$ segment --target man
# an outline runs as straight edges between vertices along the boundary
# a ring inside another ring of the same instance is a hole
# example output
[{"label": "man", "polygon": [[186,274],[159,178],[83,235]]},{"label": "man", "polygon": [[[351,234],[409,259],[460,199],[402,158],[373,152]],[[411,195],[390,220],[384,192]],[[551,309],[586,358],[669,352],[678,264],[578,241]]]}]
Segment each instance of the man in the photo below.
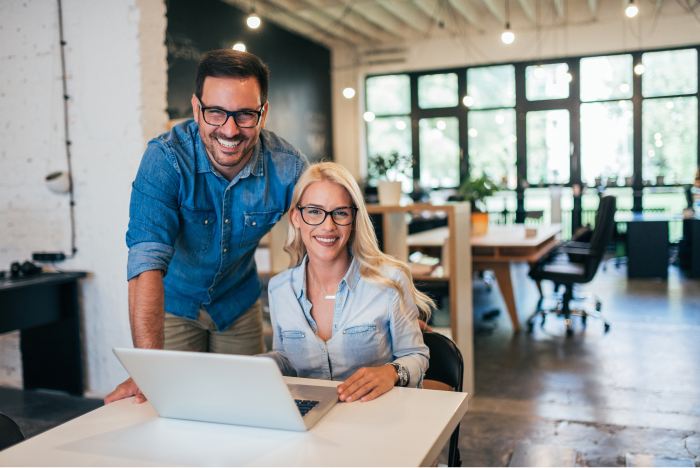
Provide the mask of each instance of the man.
[{"label": "man", "polygon": [[[269,131],[263,130],[269,107],[267,100],[269,72],[265,64],[253,54],[231,50],[217,50],[206,53],[199,64],[192,104],[195,119],[184,122],[150,142],[142,160],[132,191],[129,228],[127,233],[130,324],[135,348],[190,350],[250,355],[264,352],[262,312],[259,300],[261,289],[253,254],[261,237],[269,231],[288,209],[294,187],[308,163],[299,150]],[[135,394],[138,404],[146,400],[131,378],[105,398],[105,404]]]}]

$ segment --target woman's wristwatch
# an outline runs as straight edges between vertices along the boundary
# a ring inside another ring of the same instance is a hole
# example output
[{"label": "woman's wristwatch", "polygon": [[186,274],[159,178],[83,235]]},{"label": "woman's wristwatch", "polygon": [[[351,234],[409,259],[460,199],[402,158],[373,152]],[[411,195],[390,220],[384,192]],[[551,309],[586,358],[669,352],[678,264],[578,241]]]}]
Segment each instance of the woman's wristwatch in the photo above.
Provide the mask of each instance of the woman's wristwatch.
[{"label": "woman's wristwatch", "polygon": [[396,369],[399,379],[395,386],[405,387],[409,382],[409,375],[407,369],[403,365],[393,362],[388,364],[392,365]]}]

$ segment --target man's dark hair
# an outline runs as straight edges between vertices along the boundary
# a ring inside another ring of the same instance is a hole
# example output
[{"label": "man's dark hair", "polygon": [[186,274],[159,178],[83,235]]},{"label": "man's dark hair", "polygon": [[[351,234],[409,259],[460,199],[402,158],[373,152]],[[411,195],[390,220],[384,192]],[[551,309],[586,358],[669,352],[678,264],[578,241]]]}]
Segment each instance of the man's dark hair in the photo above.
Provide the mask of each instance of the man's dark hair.
[{"label": "man's dark hair", "polygon": [[221,49],[207,52],[200,61],[198,65],[196,79],[196,88],[195,93],[197,97],[201,99],[203,91],[204,82],[206,77],[216,77],[245,78],[254,77],[257,81],[259,85],[261,93],[261,104],[267,103],[267,98],[269,82],[269,69],[258,56],[248,52],[242,52],[230,49]]}]

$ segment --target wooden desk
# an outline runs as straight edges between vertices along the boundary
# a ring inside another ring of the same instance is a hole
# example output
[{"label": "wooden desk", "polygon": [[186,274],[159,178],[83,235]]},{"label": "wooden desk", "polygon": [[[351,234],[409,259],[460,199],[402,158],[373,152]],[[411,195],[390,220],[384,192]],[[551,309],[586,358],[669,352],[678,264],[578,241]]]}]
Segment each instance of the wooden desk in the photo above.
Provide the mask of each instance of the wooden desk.
[{"label": "wooden desk", "polygon": [[0,334],[15,330],[21,330],[21,346],[24,389],[40,388],[64,391],[78,395],[83,395],[81,344],[79,330],[77,280],[86,276],[85,272],[73,272],[69,273],[41,273],[33,276],[14,279],[8,278],[0,280]]},{"label": "wooden desk", "polygon": [[[467,411],[467,394],[461,393],[405,388],[396,388],[368,403],[339,403],[309,431],[305,433],[159,418],[150,404],[135,405],[132,398],[107,405],[10,448],[0,452],[0,466],[207,466],[430,466]],[[334,386],[340,382],[287,378],[288,382]]]},{"label": "wooden desk", "polygon": [[[470,238],[472,270],[492,270],[496,276],[514,328],[516,332],[520,329],[510,273],[510,262],[523,262],[534,263],[552,247],[558,242],[557,237],[561,230],[561,224],[551,224],[553,225],[537,227],[537,236],[530,238],[525,238],[525,229],[524,225],[490,226],[486,235]],[[406,243],[410,246],[438,246],[443,245],[446,239],[450,237],[450,231],[446,228],[439,228],[408,236]],[[464,234],[458,233],[460,240],[464,238]]]}]

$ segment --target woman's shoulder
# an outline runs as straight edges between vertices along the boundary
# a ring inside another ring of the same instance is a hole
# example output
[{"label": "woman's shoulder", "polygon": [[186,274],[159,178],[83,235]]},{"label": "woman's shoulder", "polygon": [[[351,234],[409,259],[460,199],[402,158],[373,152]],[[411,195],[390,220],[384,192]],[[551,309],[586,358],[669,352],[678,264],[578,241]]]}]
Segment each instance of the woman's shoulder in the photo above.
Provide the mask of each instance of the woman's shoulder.
[{"label": "woman's shoulder", "polygon": [[299,266],[286,270],[282,272],[271,278],[268,284],[268,289],[269,293],[272,293],[276,290],[286,285],[291,287],[294,280],[295,275],[302,267],[300,264]]}]

